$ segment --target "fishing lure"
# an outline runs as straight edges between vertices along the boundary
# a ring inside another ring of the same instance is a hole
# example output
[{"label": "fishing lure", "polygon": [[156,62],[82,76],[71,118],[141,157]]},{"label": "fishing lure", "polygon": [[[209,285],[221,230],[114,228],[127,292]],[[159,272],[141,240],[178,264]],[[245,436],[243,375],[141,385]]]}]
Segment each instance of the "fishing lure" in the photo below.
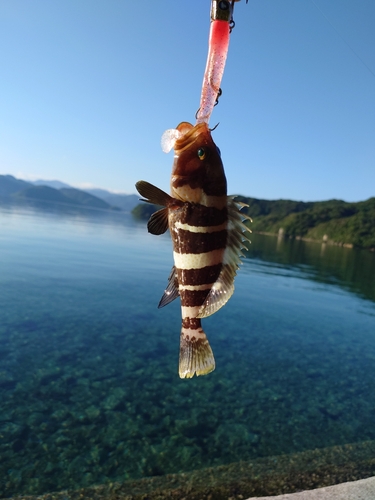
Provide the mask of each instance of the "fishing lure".
[{"label": "fishing lure", "polygon": [[235,24],[233,18],[234,3],[240,0],[212,0],[211,5],[211,17],[208,55],[203,80],[200,103],[200,107],[197,113],[197,123],[204,122],[208,123],[213,109],[221,92],[220,86],[226,62],[229,45],[230,34]]}]

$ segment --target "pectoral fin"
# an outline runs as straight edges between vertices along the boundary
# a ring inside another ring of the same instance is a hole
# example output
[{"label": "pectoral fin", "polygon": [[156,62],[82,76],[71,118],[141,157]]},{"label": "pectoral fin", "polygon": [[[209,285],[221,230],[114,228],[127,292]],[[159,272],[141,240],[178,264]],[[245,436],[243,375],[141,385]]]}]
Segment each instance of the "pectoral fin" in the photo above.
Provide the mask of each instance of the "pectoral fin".
[{"label": "pectoral fin", "polygon": [[156,235],[160,235],[166,232],[168,228],[168,208],[164,208],[152,214],[147,224],[148,231],[152,234]]},{"label": "pectoral fin", "polygon": [[172,204],[173,198],[169,195],[160,189],[153,185],[145,181],[141,180],[136,183],[136,188],[140,195],[144,197],[142,201],[166,207],[170,204]]},{"label": "pectoral fin", "polygon": [[138,181],[136,184],[136,188],[141,196],[143,196],[142,201],[161,206],[166,207],[166,208],[159,210],[152,215],[149,220],[147,226],[148,226],[148,230],[151,234],[158,235],[165,233],[168,228],[168,210],[170,209],[175,210],[184,204],[179,200],[175,199],[157,187],[145,181]]}]

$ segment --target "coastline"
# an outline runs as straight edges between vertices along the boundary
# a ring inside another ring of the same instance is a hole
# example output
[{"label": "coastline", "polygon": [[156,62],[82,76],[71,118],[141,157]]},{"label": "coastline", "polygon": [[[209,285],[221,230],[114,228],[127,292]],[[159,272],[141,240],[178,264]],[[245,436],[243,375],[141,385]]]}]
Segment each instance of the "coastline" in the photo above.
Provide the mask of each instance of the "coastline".
[{"label": "coastline", "polygon": [[167,499],[182,500],[237,500],[289,494],[365,479],[375,476],[375,440],[360,443],[306,451],[294,454],[262,458],[249,462],[239,462],[217,467],[176,474],[127,481],[123,483],[112,483],[73,490],[34,496],[15,496],[12,500],[76,500],[80,499],[101,500],[162,500]]},{"label": "coastline", "polygon": [[[258,231],[253,231],[253,234],[258,234],[275,237],[281,240],[284,239],[292,239],[321,244],[325,244],[329,245],[338,246],[346,248],[354,248],[354,245],[352,243],[338,242],[334,240],[326,239],[317,239],[309,238],[301,236],[293,236],[281,235],[277,233]],[[375,248],[363,248],[364,250],[375,251]]]}]

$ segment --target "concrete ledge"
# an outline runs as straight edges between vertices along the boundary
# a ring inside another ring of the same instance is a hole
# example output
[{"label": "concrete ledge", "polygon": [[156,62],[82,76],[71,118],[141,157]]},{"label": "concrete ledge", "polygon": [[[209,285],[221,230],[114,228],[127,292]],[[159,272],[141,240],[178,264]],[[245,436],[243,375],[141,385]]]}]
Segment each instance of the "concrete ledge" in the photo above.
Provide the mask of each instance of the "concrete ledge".
[{"label": "concrete ledge", "polygon": [[341,484],[313,490],[276,496],[260,497],[253,497],[248,500],[262,500],[260,499],[269,500],[375,500],[375,477],[365,479]]}]

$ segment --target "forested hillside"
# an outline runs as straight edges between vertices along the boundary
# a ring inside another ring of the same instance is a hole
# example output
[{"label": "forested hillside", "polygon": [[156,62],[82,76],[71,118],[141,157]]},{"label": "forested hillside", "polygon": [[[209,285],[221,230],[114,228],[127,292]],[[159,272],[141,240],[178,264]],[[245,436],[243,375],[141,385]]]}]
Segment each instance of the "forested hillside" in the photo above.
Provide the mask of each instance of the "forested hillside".
[{"label": "forested hillside", "polygon": [[305,203],[285,200],[269,201],[240,197],[243,202],[250,204],[246,211],[253,219],[252,230],[258,232],[278,233],[280,229],[286,237],[301,237],[319,240],[324,239],[331,242],[365,248],[375,248],[375,197],[362,202],[350,203],[339,200],[332,200],[320,202],[311,202]]}]

